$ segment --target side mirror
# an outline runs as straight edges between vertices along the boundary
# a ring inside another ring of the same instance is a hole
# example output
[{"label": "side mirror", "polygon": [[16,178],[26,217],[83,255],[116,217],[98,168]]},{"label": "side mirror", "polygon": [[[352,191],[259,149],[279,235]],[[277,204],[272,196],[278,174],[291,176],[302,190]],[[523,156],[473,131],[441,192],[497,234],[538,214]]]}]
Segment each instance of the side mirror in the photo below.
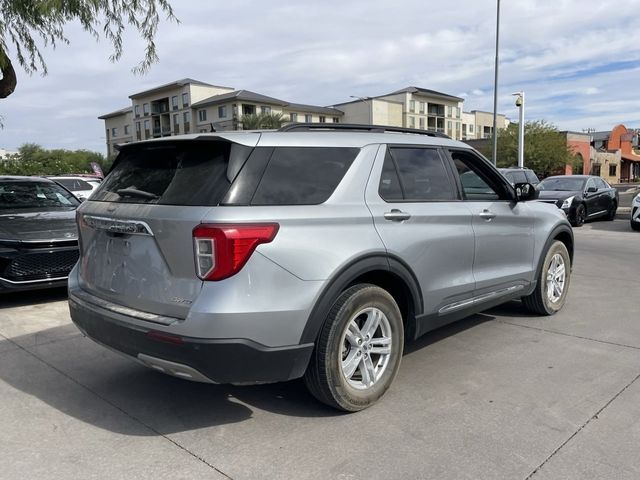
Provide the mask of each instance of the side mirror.
[{"label": "side mirror", "polygon": [[534,200],[538,198],[539,193],[534,186],[529,183],[515,183],[516,201],[525,201]]},{"label": "side mirror", "polygon": [[589,193],[594,193],[598,191],[597,187],[593,186],[591,186],[587,188],[586,192]]}]

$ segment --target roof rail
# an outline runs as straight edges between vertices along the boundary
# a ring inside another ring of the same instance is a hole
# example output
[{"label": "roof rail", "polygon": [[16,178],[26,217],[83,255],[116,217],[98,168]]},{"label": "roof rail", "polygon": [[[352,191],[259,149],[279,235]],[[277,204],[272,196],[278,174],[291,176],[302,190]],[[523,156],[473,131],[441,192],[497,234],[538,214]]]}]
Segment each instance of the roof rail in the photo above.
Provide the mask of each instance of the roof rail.
[{"label": "roof rail", "polygon": [[333,123],[291,123],[280,128],[278,131],[283,132],[321,130],[334,130],[357,131],[377,133],[392,132],[417,134],[443,138],[451,138],[443,133],[431,130],[425,130],[410,128],[381,125],[357,124]]}]

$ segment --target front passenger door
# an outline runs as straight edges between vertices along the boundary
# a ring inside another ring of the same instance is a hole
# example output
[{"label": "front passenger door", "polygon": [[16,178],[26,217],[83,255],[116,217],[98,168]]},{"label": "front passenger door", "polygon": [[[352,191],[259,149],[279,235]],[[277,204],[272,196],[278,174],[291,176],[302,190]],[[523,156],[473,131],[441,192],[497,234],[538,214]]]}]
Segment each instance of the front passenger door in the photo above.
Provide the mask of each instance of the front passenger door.
[{"label": "front passenger door", "polygon": [[515,201],[513,190],[507,182],[488,162],[470,150],[453,149],[449,151],[458,175],[465,205],[472,211],[472,224],[475,236],[475,253],[473,272],[476,283],[475,297],[496,293],[500,294],[522,289],[531,282],[534,276],[533,251],[534,253],[533,215],[527,203]]}]

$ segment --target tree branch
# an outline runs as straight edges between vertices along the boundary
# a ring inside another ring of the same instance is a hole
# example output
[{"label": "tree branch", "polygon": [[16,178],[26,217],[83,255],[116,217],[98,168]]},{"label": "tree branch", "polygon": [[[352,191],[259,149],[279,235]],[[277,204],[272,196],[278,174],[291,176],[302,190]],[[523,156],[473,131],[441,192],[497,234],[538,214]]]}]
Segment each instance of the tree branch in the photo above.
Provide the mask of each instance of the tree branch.
[{"label": "tree branch", "polygon": [[10,59],[0,51],[0,55],[4,56],[3,62],[0,62],[0,70],[2,74],[2,78],[0,80],[0,98],[5,98],[12,94],[15,89],[17,82],[16,74]]}]

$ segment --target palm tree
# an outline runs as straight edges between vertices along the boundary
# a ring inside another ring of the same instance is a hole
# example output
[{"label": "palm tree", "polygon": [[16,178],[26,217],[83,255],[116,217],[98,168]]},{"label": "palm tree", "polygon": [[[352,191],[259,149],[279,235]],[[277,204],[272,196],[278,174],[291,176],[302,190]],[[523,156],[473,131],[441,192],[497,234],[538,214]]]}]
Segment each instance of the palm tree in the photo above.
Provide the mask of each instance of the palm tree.
[{"label": "palm tree", "polygon": [[241,117],[241,123],[244,130],[269,129],[278,129],[286,123],[286,117],[281,113],[262,113],[258,114],[246,114]]}]

